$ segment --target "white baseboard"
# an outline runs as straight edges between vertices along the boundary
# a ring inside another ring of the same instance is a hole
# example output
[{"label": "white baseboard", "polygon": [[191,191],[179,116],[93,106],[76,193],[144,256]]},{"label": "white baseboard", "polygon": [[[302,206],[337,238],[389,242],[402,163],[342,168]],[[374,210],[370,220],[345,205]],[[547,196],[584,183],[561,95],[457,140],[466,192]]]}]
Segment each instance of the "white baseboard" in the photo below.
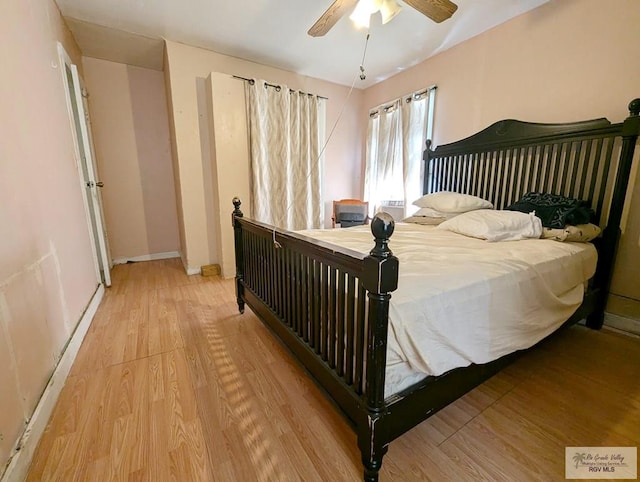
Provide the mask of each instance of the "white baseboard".
[{"label": "white baseboard", "polygon": [[605,312],[604,321],[604,325],[611,327],[624,331],[640,335],[640,320],[625,317]]},{"label": "white baseboard", "polygon": [[172,251],[170,252],[166,252],[150,254],[138,256],[130,257],[126,257],[114,258],[113,261],[114,264],[125,264],[130,261],[133,262],[139,262],[148,261],[159,260],[163,259],[176,258],[180,257],[180,253],[176,251]]},{"label": "white baseboard", "polygon": [[100,285],[94,294],[69,341],[50,379],[18,444],[19,450],[15,450],[4,473],[0,477],[0,482],[23,482],[26,477],[39,441],[49,421],[50,417],[86,334],[105,292],[104,286]]},{"label": "white baseboard", "polygon": [[193,275],[201,274],[201,268],[195,268],[189,267],[185,258],[180,254],[179,253],[179,257],[181,257],[182,262],[184,270],[185,270],[186,274],[190,276]]}]

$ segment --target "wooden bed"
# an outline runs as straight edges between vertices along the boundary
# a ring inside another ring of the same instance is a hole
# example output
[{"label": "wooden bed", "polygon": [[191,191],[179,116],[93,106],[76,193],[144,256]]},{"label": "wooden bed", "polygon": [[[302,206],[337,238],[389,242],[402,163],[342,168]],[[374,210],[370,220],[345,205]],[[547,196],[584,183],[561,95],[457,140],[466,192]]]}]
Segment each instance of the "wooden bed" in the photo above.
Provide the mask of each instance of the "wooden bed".
[{"label": "wooden bed", "polygon": [[[245,303],[262,319],[298,359],[353,425],[364,465],[364,480],[375,482],[389,443],[490,377],[511,361],[519,353],[513,353],[486,364],[457,368],[439,376],[431,376],[386,399],[384,395],[389,301],[398,284],[398,275],[402,268],[387,245],[395,227],[391,217],[382,213],[371,222],[374,244],[369,256],[244,218],[236,197],[233,218],[235,240],[237,300],[240,312],[244,312]],[[605,118],[568,124],[534,124],[511,120],[500,121],[469,138],[433,149],[428,141],[424,155],[424,193],[446,190],[476,195],[492,202],[497,209],[502,209],[528,192],[549,192],[590,201],[603,230],[603,236],[596,240],[598,263],[595,276],[591,279],[582,304],[566,324],[585,319],[588,326],[597,329],[602,326],[606,297],[610,284],[624,201],[636,143],[640,130],[640,98],[629,104],[630,115],[623,123],[613,124]]]}]

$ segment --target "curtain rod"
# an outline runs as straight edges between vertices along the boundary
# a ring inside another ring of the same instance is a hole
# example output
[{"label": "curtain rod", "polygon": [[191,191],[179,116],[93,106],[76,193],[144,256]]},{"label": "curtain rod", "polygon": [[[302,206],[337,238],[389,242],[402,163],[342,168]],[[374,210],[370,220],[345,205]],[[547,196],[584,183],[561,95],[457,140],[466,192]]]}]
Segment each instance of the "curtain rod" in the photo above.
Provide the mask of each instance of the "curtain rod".
[{"label": "curtain rod", "polygon": [[437,85],[433,85],[424,89],[405,96],[402,96],[391,104],[386,105],[382,105],[376,108],[370,112],[369,116],[373,117],[377,115],[382,111],[387,112],[395,107],[395,102],[400,99],[405,98],[405,102],[409,103],[414,99],[419,99],[423,95],[433,90],[437,90]]},{"label": "curtain rod", "polygon": [[[255,80],[235,75],[232,75],[233,78],[239,79],[248,82],[252,85],[255,83]],[[266,86],[274,88],[278,91],[280,91],[282,87],[281,86],[276,84],[272,84],[265,82]],[[300,91],[296,91],[292,89],[289,89],[291,94],[292,93],[299,92],[303,94],[309,95],[313,95],[315,94],[311,94]],[[319,95],[315,97],[317,97],[321,99],[328,100],[328,98],[327,97],[319,96]]]}]

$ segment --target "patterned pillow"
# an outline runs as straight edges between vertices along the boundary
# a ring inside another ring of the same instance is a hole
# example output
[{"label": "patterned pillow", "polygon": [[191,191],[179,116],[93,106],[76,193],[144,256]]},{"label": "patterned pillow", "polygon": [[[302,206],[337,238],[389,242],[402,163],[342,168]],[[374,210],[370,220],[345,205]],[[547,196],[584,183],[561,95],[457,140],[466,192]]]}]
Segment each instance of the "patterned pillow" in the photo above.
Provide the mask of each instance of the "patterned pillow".
[{"label": "patterned pillow", "polygon": [[563,229],[567,225],[573,225],[586,224],[592,222],[595,217],[595,213],[590,207],[590,203],[580,200],[553,194],[545,193],[527,193],[517,202],[505,208],[506,210],[518,211],[528,213],[535,212],[535,215],[541,219],[543,227]]},{"label": "patterned pillow", "polygon": [[563,229],[551,228],[543,228],[542,236],[541,237],[545,239],[552,239],[557,241],[576,242],[588,242],[594,239],[600,235],[601,230],[597,225],[591,224],[582,224],[577,226],[567,225]]}]

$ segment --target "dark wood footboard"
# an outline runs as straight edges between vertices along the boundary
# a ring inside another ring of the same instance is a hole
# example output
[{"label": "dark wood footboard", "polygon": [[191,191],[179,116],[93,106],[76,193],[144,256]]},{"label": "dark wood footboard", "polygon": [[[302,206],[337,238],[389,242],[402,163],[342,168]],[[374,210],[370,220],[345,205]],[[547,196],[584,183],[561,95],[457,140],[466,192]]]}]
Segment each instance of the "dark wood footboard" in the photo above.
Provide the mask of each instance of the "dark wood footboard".
[{"label": "dark wood footboard", "polygon": [[341,409],[356,429],[367,480],[376,480],[388,439],[375,427],[383,413],[389,301],[398,281],[398,261],[389,249],[388,242],[394,228],[393,218],[385,213],[377,214],[370,226],[376,243],[368,256],[244,218],[240,209],[241,201],[236,198],[233,218],[236,255],[236,290],[239,309],[242,313],[246,302],[294,354]]}]

